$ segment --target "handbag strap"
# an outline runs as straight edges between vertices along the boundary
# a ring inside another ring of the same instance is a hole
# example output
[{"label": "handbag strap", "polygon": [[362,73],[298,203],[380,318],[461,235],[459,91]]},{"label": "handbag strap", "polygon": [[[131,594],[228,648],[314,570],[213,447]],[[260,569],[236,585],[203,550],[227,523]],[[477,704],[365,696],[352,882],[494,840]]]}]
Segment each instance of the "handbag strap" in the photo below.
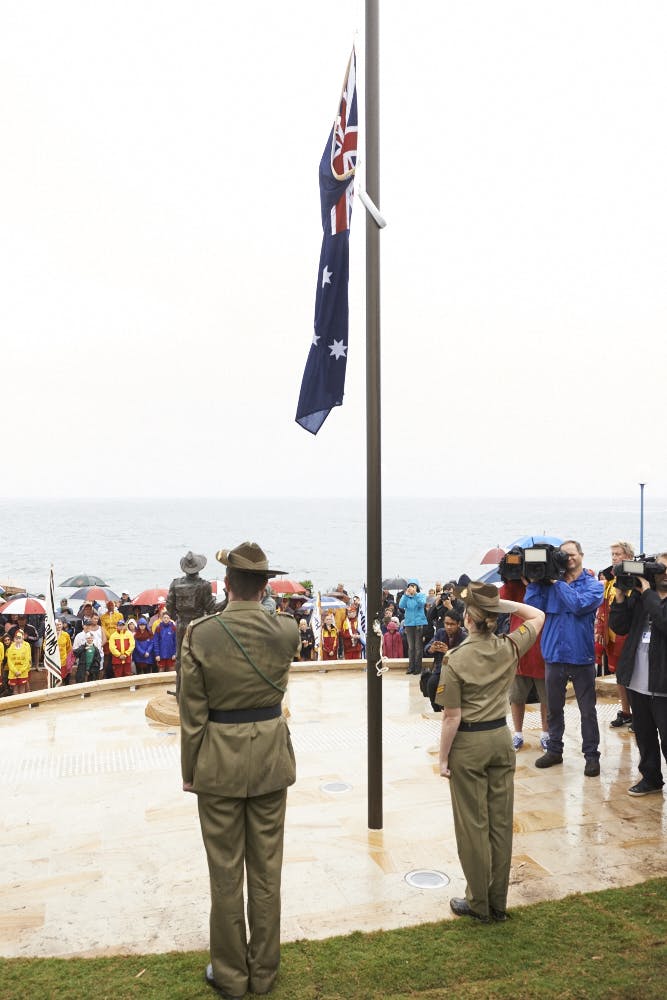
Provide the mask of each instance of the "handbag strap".
[{"label": "handbag strap", "polygon": [[230,637],[238,647],[246,659],[261,679],[283,695],[286,693],[286,688],[281,687],[264,674],[254,661],[242,644],[222,619],[219,614],[215,619]]}]

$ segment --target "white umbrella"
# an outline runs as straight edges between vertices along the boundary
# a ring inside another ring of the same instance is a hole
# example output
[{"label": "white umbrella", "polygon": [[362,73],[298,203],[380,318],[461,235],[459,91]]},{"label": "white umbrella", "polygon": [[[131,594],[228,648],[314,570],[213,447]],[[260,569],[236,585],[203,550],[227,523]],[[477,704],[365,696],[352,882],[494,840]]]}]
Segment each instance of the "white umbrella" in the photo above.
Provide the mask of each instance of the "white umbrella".
[{"label": "white umbrella", "polygon": [[[320,600],[320,605],[323,610],[329,610],[339,608],[345,608],[346,604],[338,599],[326,596],[322,596]],[[311,598],[303,603],[300,610],[311,611],[316,605],[316,599]]]}]

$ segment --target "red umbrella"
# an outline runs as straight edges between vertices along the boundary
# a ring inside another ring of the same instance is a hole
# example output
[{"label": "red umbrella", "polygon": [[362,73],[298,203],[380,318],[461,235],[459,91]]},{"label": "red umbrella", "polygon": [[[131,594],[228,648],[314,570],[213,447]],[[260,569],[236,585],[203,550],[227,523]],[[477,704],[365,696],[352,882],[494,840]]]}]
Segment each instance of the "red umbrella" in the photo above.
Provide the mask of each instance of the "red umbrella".
[{"label": "red umbrella", "polygon": [[39,599],[32,597],[23,597],[15,599],[9,601],[2,606],[1,610],[3,614],[30,615],[45,615],[47,612],[45,605]]},{"label": "red umbrella", "polygon": [[276,594],[306,594],[306,589],[299,582],[285,578],[269,580],[269,585]]},{"label": "red umbrella", "polygon": [[163,597],[166,598],[168,594],[168,588],[152,588],[143,591],[135,597],[132,603],[138,606],[148,606],[157,605],[159,599]]},{"label": "red umbrella", "polygon": [[106,602],[110,601],[117,602],[120,600],[119,596],[109,588],[96,586],[80,588],[70,595],[70,600],[78,600],[90,602],[95,601]]},{"label": "red umbrella", "polygon": [[480,560],[480,565],[497,565],[506,554],[505,550],[497,545],[496,547],[490,549],[484,554]]}]

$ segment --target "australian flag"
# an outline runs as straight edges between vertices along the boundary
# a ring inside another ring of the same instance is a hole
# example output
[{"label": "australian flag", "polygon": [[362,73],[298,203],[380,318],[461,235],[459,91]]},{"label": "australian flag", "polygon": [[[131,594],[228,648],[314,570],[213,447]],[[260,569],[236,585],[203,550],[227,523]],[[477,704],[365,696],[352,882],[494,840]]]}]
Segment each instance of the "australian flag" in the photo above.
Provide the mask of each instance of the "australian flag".
[{"label": "australian flag", "polygon": [[295,421],[313,434],[317,433],[333,407],[341,405],[343,401],[348,342],[348,319],[349,235],[357,158],[358,121],[356,87],[356,56],[353,48],[344,81],[339,110],[321,160],[319,170],[321,208],[323,235],[316,292],[314,333],[303,376]]}]

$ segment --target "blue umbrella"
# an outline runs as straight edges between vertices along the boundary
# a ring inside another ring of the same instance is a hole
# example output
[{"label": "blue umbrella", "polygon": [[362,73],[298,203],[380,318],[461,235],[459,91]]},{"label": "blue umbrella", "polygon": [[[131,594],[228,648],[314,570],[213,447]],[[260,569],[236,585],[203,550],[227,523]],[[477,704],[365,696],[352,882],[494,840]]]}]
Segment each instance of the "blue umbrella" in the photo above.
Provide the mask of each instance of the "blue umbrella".
[{"label": "blue umbrella", "polygon": [[[345,603],[335,598],[324,596],[322,596],[320,600],[320,605],[323,610],[329,610],[346,607]],[[316,605],[316,599],[312,598],[303,603],[300,610],[311,611]]]},{"label": "blue umbrella", "polygon": [[519,546],[523,548],[530,548],[536,545],[543,544],[550,544],[556,546],[560,546],[563,541],[560,537],[545,535],[535,535],[529,536],[522,536],[515,540],[506,547],[508,551],[515,546]]},{"label": "blue umbrella", "polygon": [[481,582],[489,584],[499,584],[503,582],[498,572],[498,567],[494,566],[484,574],[476,578],[477,582]]}]

